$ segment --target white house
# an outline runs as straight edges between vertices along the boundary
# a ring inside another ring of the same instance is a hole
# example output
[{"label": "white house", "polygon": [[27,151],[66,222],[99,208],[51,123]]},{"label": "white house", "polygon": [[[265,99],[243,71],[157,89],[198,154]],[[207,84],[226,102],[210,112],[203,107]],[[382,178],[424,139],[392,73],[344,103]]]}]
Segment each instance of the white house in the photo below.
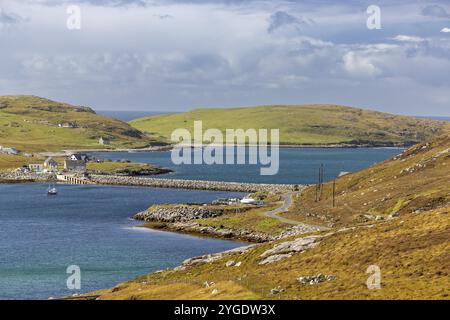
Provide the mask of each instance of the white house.
[{"label": "white house", "polygon": [[87,162],[88,160],[89,159],[87,154],[75,153],[77,154],[73,154],[69,156],[69,160],[76,161],[82,161]]}]

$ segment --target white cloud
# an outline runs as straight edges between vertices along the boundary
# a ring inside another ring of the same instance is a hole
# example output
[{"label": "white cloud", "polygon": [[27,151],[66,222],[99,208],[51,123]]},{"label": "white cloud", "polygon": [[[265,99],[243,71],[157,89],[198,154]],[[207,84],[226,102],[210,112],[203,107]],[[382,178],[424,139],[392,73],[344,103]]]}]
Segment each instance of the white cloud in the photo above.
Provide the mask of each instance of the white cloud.
[{"label": "white cloud", "polygon": [[416,36],[401,35],[397,35],[397,36],[392,38],[392,40],[398,41],[401,42],[421,42],[426,40],[426,39]]},{"label": "white cloud", "polygon": [[450,28],[446,27],[442,29],[441,32],[446,33],[450,33]]},{"label": "white cloud", "polygon": [[352,51],[350,51],[343,56],[343,61],[345,70],[352,76],[363,77],[373,77],[381,74],[381,71],[369,60],[371,59]]}]

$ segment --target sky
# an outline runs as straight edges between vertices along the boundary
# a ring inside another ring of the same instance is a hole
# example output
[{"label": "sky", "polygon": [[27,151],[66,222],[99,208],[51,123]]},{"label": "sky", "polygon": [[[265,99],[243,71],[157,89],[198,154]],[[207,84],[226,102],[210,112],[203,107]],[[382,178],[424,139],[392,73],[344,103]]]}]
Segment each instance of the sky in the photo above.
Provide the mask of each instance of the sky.
[{"label": "sky", "polygon": [[[360,0],[341,1],[335,0],[272,1],[250,0],[0,0],[0,95],[31,94],[78,105],[90,106],[97,110],[136,110],[174,112],[209,107],[232,107],[279,104],[339,104],[400,114],[450,116],[450,1]],[[371,4],[380,7],[380,29],[368,28],[367,21],[373,14],[366,11]],[[80,28],[72,29],[74,18],[74,6],[80,10]]]}]

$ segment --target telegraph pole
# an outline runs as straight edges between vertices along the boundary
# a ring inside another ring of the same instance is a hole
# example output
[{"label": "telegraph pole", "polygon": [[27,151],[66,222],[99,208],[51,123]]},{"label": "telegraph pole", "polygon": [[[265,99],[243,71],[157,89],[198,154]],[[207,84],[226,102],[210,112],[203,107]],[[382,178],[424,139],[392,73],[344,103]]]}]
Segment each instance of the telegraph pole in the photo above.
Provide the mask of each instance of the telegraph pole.
[{"label": "telegraph pole", "polygon": [[333,200],[333,209],[335,206],[335,194],[336,186],[336,182],[337,181],[333,180],[333,190],[332,194]]}]

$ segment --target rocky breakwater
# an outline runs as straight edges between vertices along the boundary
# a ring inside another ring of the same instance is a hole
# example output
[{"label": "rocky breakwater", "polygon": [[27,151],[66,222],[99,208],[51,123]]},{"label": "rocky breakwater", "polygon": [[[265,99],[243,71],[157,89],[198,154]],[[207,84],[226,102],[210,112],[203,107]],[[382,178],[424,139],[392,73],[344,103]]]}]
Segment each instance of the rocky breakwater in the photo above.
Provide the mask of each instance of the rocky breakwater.
[{"label": "rocky breakwater", "polygon": [[268,184],[246,183],[233,182],[213,181],[193,180],[173,179],[155,178],[131,177],[112,175],[91,175],[91,181],[98,184],[113,185],[144,186],[145,187],[172,188],[206,190],[229,191],[244,192],[248,193],[261,191],[266,192],[283,192],[297,190],[301,190],[305,187],[301,185],[283,184]]},{"label": "rocky breakwater", "polygon": [[216,217],[221,215],[229,211],[229,209],[218,207],[195,205],[155,205],[147,210],[138,213],[133,216],[133,219],[140,220],[148,222],[150,221],[169,222],[184,222],[197,219]]},{"label": "rocky breakwater", "polygon": [[56,181],[56,174],[44,173],[40,174],[34,173],[29,173],[31,172],[26,173],[21,171],[5,171],[0,173],[0,183],[14,183],[37,182],[51,182]]}]

